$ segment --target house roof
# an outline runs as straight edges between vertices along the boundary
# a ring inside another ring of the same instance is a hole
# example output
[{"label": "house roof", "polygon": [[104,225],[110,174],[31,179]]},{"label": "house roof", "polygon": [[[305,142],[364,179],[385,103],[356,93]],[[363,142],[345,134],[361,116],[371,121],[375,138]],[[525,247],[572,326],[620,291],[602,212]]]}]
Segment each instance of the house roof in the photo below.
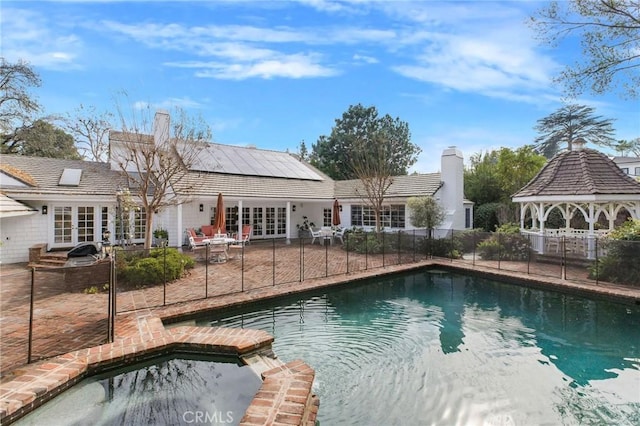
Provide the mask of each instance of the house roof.
[{"label": "house roof", "polygon": [[187,193],[194,196],[212,196],[222,192],[226,197],[247,198],[300,199],[334,199],[334,182],[326,177],[322,180],[315,180],[272,177],[254,176],[192,171],[179,183],[174,186],[176,192]]},{"label": "house roof", "polygon": [[536,196],[540,197],[549,196],[569,196],[607,194],[640,194],[640,183],[628,176],[610,159],[605,155],[595,150],[586,148],[578,150],[568,151],[558,154],[548,162],[536,176],[513,196],[514,198]]},{"label": "house roof", "polygon": [[[440,173],[430,173],[428,174],[418,174],[397,176],[393,177],[393,181],[384,198],[419,196],[433,196],[442,185]],[[357,179],[353,180],[335,181],[335,198],[342,199],[360,198],[363,188],[360,180]]]},{"label": "house roof", "polygon": [[[117,188],[127,186],[124,178],[119,172],[111,170],[109,164],[79,160],[70,160],[40,157],[31,157],[16,155],[0,155],[0,161],[2,165],[0,172],[27,184],[20,186],[4,185],[2,191],[8,194],[14,193],[57,194],[114,195]],[[80,177],[76,185],[61,185],[61,178],[65,169],[72,170],[81,170]]]}]

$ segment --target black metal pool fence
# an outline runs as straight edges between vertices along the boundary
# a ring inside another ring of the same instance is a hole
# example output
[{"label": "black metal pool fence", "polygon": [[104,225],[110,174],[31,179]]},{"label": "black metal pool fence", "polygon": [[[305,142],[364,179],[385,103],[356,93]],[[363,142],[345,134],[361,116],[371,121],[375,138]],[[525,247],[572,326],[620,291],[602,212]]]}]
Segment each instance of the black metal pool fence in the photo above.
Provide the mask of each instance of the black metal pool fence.
[{"label": "black metal pool fence", "polygon": [[[145,307],[158,307],[180,302],[236,293],[259,288],[291,283],[395,265],[413,263],[430,258],[445,258],[452,262],[468,263],[496,269],[570,280],[590,280],[597,285],[601,281],[640,286],[637,273],[640,262],[640,241],[618,241],[565,236],[555,237],[466,230],[462,231],[417,229],[409,231],[368,232],[357,230],[345,233],[341,240],[334,237],[252,240],[249,245],[226,249],[225,255],[211,245],[200,246],[194,251],[184,247],[154,249],[154,254],[162,268],[154,272],[156,283],[142,284],[126,278],[127,262],[117,260],[119,255],[133,258],[148,257],[150,252],[129,248],[124,251],[115,251],[116,312],[125,312]],[[184,270],[177,278],[174,263],[167,263],[171,250],[183,252],[194,260],[194,268]],[[610,274],[612,270],[630,270],[632,274],[622,275]]]},{"label": "black metal pool fence", "polygon": [[[245,246],[226,248],[226,257],[209,245],[193,250],[183,247],[167,247],[144,250],[133,247],[122,249],[111,246],[108,258],[94,265],[66,268],[33,268],[16,279],[24,289],[19,307],[3,308],[2,315],[15,315],[23,325],[28,325],[28,335],[17,332],[9,336],[11,326],[5,321],[3,344],[23,354],[27,362],[114,340],[115,314],[237,293],[245,291],[395,265],[413,263],[430,258],[443,258],[453,263],[464,263],[502,270],[577,281],[589,280],[596,285],[603,281],[632,286],[640,286],[640,241],[620,241],[563,236],[559,237],[484,232],[472,230],[459,231],[422,229],[407,231],[372,232],[354,231],[345,233],[341,240],[333,236],[318,239],[306,238],[253,240]],[[70,314],[60,307],[65,304],[81,306],[74,314],[74,327],[67,326],[63,317]],[[176,264],[175,253],[187,255]],[[4,304],[12,300],[4,298]]]}]

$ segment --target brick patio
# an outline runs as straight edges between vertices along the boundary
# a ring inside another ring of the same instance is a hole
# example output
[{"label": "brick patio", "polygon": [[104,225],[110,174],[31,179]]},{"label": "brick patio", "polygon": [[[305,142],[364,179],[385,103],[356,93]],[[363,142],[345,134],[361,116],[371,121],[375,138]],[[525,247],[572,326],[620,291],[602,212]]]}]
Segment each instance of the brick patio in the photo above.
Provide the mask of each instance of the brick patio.
[{"label": "brick patio", "polygon": [[[305,246],[265,243],[249,245],[242,258],[238,256],[222,264],[210,264],[200,261],[188,275],[168,285],[122,292],[117,293],[116,344],[138,342],[144,336],[162,336],[166,345],[167,333],[161,323],[217,308],[249,302],[417,268],[436,267],[470,272],[522,284],[592,296],[597,296],[640,303],[640,289],[593,281],[586,279],[586,270],[578,268],[567,271],[568,280],[563,280],[557,265],[501,262],[499,271],[497,263],[476,260],[420,259],[410,254],[388,254],[384,256],[347,255],[340,247]],[[69,353],[77,354],[90,347],[105,347],[107,336],[107,294],[85,294],[77,288],[72,292],[55,285],[54,272],[38,272],[34,281],[35,295],[32,357],[45,359],[26,367],[31,273],[24,265],[2,266],[0,292],[0,338],[2,399],[6,396],[8,388],[23,381],[35,371],[45,371],[53,356],[70,357]],[[253,410],[244,423],[253,424],[251,419],[274,416],[277,408],[255,417]],[[56,380],[66,377],[67,382],[81,373],[72,367]],[[305,420],[317,405],[310,395],[306,403]],[[273,397],[286,405],[291,402],[277,394]],[[295,367],[283,374],[288,377],[296,376]],[[23,395],[23,407],[34,402]],[[152,349],[157,343],[148,343]]]}]

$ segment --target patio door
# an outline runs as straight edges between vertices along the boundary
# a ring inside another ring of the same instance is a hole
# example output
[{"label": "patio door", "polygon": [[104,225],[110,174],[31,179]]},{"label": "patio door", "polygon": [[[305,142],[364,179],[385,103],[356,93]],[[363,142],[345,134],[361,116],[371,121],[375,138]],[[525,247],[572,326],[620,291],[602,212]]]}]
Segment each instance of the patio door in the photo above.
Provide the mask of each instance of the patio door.
[{"label": "patio door", "polygon": [[98,241],[96,226],[100,222],[96,216],[96,211],[98,211],[95,206],[53,206],[53,237],[51,243],[52,248],[73,247],[79,243],[86,242]]}]

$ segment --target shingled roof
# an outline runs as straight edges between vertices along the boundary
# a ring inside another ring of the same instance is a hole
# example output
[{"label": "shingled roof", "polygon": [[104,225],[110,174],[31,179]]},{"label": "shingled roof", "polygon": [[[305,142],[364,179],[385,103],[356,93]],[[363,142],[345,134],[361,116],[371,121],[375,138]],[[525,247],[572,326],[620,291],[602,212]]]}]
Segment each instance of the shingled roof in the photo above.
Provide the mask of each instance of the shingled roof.
[{"label": "shingled roof", "polygon": [[564,152],[553,157],[532,180],[512,197],[516,198],[538,196],[556,196],[622,194],[640,194],[640,183],[627,175],[607,156],[596,150],[584,148],[583,149]]},{"label": "shingled roof", "polygon": [[[440,173],[430,173],[426,174],[403,175],[393,177],[393,182],[384,196],[388,198],[399,197],[422,196],[433,196],[442,185]],[[335,181],[335,196],[339,199],[359,198],[359,193],[363,193],[363,189],[362,182],[358,179],[353,180]]]},{"label": "shingled roof", "polygon": [[[1,172],[28,185],[24,186],[3,187],[3,192],[10,194],[14,193],[53,194],[113,195],[119,186],[125,186],[126,182],[122,174],[111,170],[108,163],[91,162],[87,161],[59,159],[40,157],[31,157],[16,155],[1,155],[0,160],[2,164]],[[60,185],[60,179],[65,169],[73,169],[82,170],[81,177],[78,186],[68,186]]]}]

